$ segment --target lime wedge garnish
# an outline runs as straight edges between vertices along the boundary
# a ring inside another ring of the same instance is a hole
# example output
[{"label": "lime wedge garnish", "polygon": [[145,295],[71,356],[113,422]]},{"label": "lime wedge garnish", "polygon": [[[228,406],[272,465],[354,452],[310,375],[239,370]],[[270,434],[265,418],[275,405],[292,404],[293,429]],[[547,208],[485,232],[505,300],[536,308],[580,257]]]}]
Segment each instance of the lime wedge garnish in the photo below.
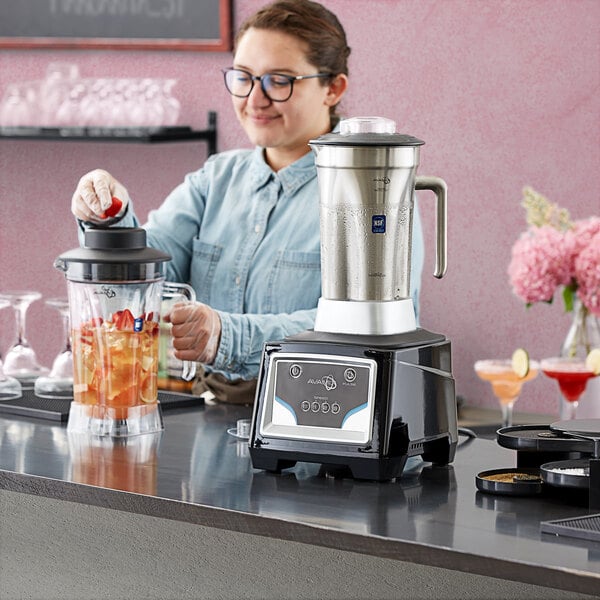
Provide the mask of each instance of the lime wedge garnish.
[{"label": "lime wedge garnish", "polygon": [[594,373],[594,375],[600,375],[600,348],[593,348],[589,353],[586,358],[586,368]]},{"label": "lime wedge garnish", "polygon": [[524,348],[519,348],[514,351],[511,361],[512,368],[516,375],[520,378],[526,377],[529,372],[530,366],[530,361],[528,352]]}]

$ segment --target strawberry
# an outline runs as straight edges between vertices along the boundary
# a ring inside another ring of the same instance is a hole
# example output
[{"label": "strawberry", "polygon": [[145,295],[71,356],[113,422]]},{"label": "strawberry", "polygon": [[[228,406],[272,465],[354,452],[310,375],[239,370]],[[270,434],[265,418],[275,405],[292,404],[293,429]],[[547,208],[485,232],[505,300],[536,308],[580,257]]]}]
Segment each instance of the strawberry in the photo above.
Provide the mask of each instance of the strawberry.
[{"label": "strawberry", "polygon": [[104,212],[99,216],[103,219],[116,216],[120,211],[122,207],[123,203],[120,199],[116,197],[112,197],[112,202],[111,206],[107,208],[105,212]]},{"label": "strawberry", "polygon": [[113,322],[116,328],[121,331],[133,331],[134,327],[134,322],[135,320],[130,310],[125,308],[124,310],[118,311],[113,314]]}]

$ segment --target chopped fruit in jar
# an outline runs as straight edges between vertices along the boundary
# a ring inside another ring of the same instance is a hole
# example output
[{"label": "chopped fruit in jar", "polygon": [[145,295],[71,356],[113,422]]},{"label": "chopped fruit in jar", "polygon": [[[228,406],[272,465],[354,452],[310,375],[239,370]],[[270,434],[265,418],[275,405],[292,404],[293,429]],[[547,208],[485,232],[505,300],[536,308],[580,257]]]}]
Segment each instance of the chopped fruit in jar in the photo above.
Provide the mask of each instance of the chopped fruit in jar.
[{"label": "chopped fruit in jar", "polygon": [[142,370],[146,372],[150,370],[154,364],[155,362],[154,357],[149,355],[144,355],[142,358]]},{"label": "chopped fruit in jar", "polygon": [[117,329],[123,331],[133,331],[135,319],[129,309],[124,309],[113,314],[113,322]]},{"label": "chopped fruit in jar", "polygon": [[150,373],[142,382],[140,392],[140,396],[143,402],[148,403],[153,403],[157,401],[158,393],[158,379],[156,373]]},{"label": "chopped fruit in jar", "polygon": [[[126,418],[130,408],[157,402],[158,336],[159,324],[154,321],[148,321],[142,316],[136,320],[129,308],[114,312],[110,319],[104,320],[99,318],[91,319],[72,331],[74,364],[75,402],[96,406],[99,416],[111,410],[115,418]],[[138,332],[134,327],[135,323],[143,325]]]}]

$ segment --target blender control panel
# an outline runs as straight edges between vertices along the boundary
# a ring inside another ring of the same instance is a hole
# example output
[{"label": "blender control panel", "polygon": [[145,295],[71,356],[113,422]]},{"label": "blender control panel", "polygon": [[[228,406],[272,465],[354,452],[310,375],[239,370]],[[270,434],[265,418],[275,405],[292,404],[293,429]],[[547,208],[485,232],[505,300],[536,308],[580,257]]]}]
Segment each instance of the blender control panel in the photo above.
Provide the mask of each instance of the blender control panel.
[{"label": "blender control panel", "polygon": [[362,444],[368,443],[371,439],[373,411],[377,365],[374,360],[344,356],[278,353],[271,357],[263,412],[260,424],[260,433],[264,436]]}]

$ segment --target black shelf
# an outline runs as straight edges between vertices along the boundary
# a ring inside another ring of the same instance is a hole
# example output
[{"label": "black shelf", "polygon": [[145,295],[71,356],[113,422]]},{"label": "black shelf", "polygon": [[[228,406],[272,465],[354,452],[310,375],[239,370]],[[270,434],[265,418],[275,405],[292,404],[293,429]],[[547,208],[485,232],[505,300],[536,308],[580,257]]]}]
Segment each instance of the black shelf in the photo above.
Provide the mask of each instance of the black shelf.
[{"label": "black shelf", "polygon": [[207,142],[208,155],[216,153],[217,132],[216,128],[217,118],[216,112],[208,111],[208,127],[204,130],[194,130],[188,126],[160,127],[124,127],[114,128],[92,127],[72,127],[56,128],[34,127],[0,127],[0,139],[42,140],[51,141],[78,141],[101,142],[134,143],[159,143],[193,141],[202,140]]}]

